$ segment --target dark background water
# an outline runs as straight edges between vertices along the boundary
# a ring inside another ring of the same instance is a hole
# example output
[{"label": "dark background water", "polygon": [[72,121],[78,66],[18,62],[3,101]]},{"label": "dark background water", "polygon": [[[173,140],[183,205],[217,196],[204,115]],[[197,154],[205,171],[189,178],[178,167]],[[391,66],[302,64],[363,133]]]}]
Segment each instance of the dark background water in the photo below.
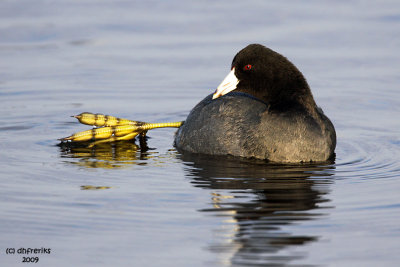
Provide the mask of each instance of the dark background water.
[{"label": "dark background water", "polygon": [[[51,254],[40,254],[40,266],[102,265],[129,266],[230,266],[261,265],[396,266],[400,259],[400,182],[400,95],[399,90],[400,4],[396,1],[290,1],[271,3],[264,1],[203,1],[195,3],[180,1],[20,1],[0,2],[0,261],[2,266],[22,265],[22,254],[6,255],[6,248],[51,248]],[[110,114],[137,120],[156,122],[184,120],[191,108],[214,89],[228,72],[233,55],[249,43],[261,43],[288,57],[306,76],[316,100],[336,126],[338,141],[335,163],[309,166],[281,166],[250,161],[220,158],[182,156],[173,149],[174,128],[149,131],[148,151],[142,151],[132,144],[104,145],[92,150],[66,151],[56,146],[57,139],[87,128],[68,116],[86,111]]]}]

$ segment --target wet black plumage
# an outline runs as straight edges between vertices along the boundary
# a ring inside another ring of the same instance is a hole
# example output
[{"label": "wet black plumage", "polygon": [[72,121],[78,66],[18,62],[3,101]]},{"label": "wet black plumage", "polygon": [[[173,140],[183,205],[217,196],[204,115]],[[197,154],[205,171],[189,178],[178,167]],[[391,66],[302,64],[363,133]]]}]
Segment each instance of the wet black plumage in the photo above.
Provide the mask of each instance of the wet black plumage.
[{"label": "wet black plumage", "polygon": [[336,135],[334,127],[329,119],[316,104],[306,80],[300,71],[286,58],[270,49],[258,44],[252,44],[241,50],[233,59],[232,68],[239,82],[233,91],[215,99],[210,95],[195,106],[175,136],[175,145],[179,151],[216,155],[228,155],[264,159],[275,162],[296,162],[325,161],[332,158],[336,144]]}]

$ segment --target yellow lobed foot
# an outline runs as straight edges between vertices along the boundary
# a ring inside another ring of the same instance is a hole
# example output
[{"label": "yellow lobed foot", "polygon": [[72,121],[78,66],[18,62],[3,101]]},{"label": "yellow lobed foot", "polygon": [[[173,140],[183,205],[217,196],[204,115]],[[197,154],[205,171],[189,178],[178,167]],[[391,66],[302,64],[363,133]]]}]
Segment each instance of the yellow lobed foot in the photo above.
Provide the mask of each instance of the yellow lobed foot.
[{"label": "yellow lobed foot", "polygon": [[112,142],[124,140],[132,140],[139,134],[144,136],[148,130],[159,128],[172,127],[179,128],[183,123],[183,121],[179,122],[161,123],[149,123],[118,118],[113,116],[85,112],[72,117],[77,118],[81,123],[98,127],[90,130],[79,132],[67,137],[59,139],[63,142],[69,141],[70,142],[90,142],[89,148],[101,143]]}]

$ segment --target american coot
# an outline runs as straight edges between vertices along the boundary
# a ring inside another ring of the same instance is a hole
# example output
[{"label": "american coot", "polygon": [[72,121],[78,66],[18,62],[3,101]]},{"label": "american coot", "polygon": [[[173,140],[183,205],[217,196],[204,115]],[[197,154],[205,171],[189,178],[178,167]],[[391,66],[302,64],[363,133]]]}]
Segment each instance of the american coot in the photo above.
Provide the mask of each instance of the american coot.
[{"label": "american coot", "polygon": [[327,161],[333,157],[336,144],[336,135],[334,127],[330,120],[316,104],[306,80],[300,71],[285,57],[260,44],[251,44],[244,48],[234,57],[231,67],[231,71],[218,87],[214,94],[210,94],[193,108],[183,125],[178,130],[175,137],[175,146],[181,152],[188,152],[215,155],[229,155],[250,158],[264,159],[274,162],[288,163],[293,162]]}]

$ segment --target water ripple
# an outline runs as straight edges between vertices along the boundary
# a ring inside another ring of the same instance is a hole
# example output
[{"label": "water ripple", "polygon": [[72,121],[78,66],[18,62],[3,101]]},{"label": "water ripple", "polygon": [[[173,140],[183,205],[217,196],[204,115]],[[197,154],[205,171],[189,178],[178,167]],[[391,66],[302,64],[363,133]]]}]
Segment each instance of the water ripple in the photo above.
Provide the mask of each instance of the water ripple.
[{"label": "water ripple", "polygon": [[384,142],[378,143],[366,140],[345,140],[339,143],[337,150],[337,168],[336,173],[338,177],[345,178],[356,178],[356,177],[364,179],[390,178],[400,176],[400,164],[398,160],[400,156],[399,150],[394,147],[392,143],[388,143],[387,138],[383,138]]}]

